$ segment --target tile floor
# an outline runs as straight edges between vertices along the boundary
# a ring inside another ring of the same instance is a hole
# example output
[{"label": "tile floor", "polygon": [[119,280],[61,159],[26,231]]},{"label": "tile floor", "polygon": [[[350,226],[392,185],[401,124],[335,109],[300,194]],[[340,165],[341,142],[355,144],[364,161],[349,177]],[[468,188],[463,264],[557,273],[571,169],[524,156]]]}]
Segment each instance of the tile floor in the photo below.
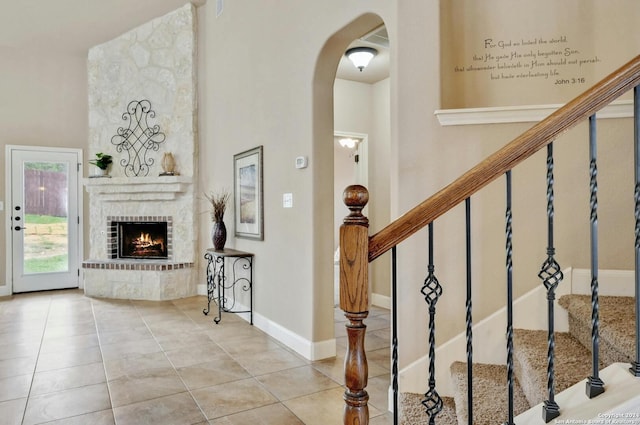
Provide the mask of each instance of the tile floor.
[{"label": "tile floor", "polygon": [[[335,316],[338,356],[333,359],[311,362],[298,355],[235,315],[226,313],[219,325],[212,324],[212,317],[202,315],[207,297],[195,297],[167,302],[90,299],[77,290],[68,290],[18,295],[0,299],[0,424],[93,424],[97,425],[194,424],[235,425],[278,424],[338,425],[342,423],[343,365],[346,340],[343,315],[337,310]],[[391,416],[386,411],[389,380],[389,311],[373,307],[368,320],[367,349],[370,375],[369,382],[371,425],[392,424]]]}]

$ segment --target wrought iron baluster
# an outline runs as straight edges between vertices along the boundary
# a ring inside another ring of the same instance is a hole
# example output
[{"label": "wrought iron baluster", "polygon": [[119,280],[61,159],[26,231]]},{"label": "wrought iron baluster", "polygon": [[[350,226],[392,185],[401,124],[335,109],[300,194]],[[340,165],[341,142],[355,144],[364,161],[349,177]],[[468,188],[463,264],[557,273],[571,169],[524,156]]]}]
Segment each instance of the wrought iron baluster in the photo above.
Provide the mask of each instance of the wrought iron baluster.
[{"label": "wrought iron baluster", "polygon": [[467,401],[468,424],[473,425],[473,348],[472,341],[473,337],[472,332],[472,284],[471,261],[471,201],[469,197],[465,201],[466,235],[466,344],[467,366],[467,390],[468,388]]},{"label": "wrought iron baluster", "polygon": [[596,118],[595,114],[589,117],[589,144],[590,166],[590,231],[591,253],[591,272],[592,320],[592,354],[593,370],[592,376],[588,377],[586,385],[586,394],[590,398],[596,397],[604,392],[604,383],[599,376],[599,309],[598,286],[598,233],[597,204],[597,159],[596,132]]},{"label": "wrought iron baluster", "polygon": [[442,288],[437,279],[434,272],[435,269],[433,259],[433,223],[430,223],[428,227],[429,262],[428,267],[428,274],[421,291],[429,307],[429,387],[421,404],[426,408],[426,412],[429,417],[429,425],[435,425],[435,417],[442,410],[443,404],[442,400],[435,388],[436,384],[435,375],[435,320],[436,304],[439,298],[442,294]]},{"label": "wrought iron baluster", "polygon": [[630,370],[634,376],[640,377],[640,90],[637,85],[634,89],[634,139],[635,191],[634,195],[635,199],[635,298],[636,330],[635,328],[636,346],[636,359],[631,364]]},{"label": "wrought iron baluster", "polygon": [[391,249],[392,265],[392,334],[392,380],[393,402],[393,415],[394,425],[398,425],[398,408],[399,404],[398,399],[398,349],[397,326],[397,250],[395,246]]},{"label": "wrought iron baluster", "polygon": [[514,367],[513,360],[513,278],[512,273],[513,263],[512,259],[513,255],[512,238],[512,190],[511,171],[506,171],[506,260],[507,282],[507,327],[506,331],[507,341],[507,373],[508,395],[508,417],[505,425],[514,425],[514,375],[513,371]]},{"label": "wrought iron baluster", "polygon": [[547,291],[548,309],[548,324],[547,383],[548,399],[544,402],[542,414],[543,420],[547,423],[560,415],[559,407],[555,400],[554,376],[555,352],[554,319],[554,308],[555,292],[558,285],[563,278],[563,274],[558,263],[555,259],[554,234],[554,177],[553,142],[547,146],[547,203],[548,237],[547,258],[543,263],[538,276],[542,281]]}]

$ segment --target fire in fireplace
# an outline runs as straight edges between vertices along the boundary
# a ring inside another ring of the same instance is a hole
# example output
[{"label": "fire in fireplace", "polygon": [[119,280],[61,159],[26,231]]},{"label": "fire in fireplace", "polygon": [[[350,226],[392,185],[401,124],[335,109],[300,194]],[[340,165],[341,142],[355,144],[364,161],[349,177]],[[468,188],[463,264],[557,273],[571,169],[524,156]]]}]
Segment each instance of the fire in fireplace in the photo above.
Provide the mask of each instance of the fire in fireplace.
[{"label": "fire in fireplace", "polygon": [[118,250],[118,258],[124,258],[149,259],[168,259],[168,251],[167,222],[120,222],[118,225],[118,239],[119,243]]}]

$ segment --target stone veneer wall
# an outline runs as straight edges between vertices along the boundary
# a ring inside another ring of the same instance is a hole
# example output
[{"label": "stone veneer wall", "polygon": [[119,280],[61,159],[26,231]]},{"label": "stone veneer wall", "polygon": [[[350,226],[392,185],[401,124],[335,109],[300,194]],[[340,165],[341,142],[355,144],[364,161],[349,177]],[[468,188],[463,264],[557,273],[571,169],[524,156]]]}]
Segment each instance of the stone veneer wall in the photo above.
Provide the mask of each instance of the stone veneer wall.
[{"label": "stone veneer wall", "polygon": [[[89,139],[88,160],[97,152],[110,153],[114,157],[110,170],[111,178],[87,178],[85,182],[90,204],[89,219],[89,258],[83,263],[85,292],[89,295],[123,298],[150,299],[168,299],[196,294],[196,251],[196,159],[196,13],[192,4],[188,2],[184,7],[132,30],[113,40],[90,49],[88,57],[89,105]],[[166,268],[155,259],[145,264],[143,260],[110,260],[108,245],[108,216],[153,216],[157,215],[170,216],[173,222],[173,258],[166,262]],[[155,115],[149,117],[149,126],[158,125],[166,138],[157,151],[150,151],[149,155],[155,160],[147,176],[127,177],[119,160],[126,158],[127,153],[117,151],[111,140],[120,127],[126,129],[130,122],[122,120],[128,104],[133,101],[148,100]],[[160,177],[163,152],[173,152],[179,176]]]},{"label": "stone veneer wall", "polygon": [[119,154],[110,142],[119,127],[127,128],[128,123],[121,118],[131,100],[149,100],[156,114],[148,125],[158,124],[166,139],[155,153],[156,163],[151,168],[149,175],[157,175],[161,171],[160,162],[163,152],[172,152],[176,160],[178,173],[183,176],[194,176],[196,138],[196,31],[195,8],[188,2],[184,7],[141,26],[113,40],[90,49],[88,57],[89,103],[89,158],[98,152],[110,153],[115,157],[109,173],[115,177],[124,176],[124,169],[117,164],[124,154]]}]

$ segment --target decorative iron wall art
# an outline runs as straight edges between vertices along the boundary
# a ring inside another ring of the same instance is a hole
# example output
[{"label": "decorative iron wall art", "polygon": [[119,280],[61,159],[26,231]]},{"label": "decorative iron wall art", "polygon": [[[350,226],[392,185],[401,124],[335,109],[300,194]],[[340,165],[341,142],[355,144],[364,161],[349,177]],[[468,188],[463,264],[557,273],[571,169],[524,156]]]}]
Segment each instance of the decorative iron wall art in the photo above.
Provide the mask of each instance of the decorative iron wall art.
[{"label": "decorative iron wall art", "polygon": [[148,100],[134,101],[129,102],[127,107],[127,111],[122,115],[122,119],[129,122],[128,128],[121,127],[117,129],[117,134],[111,138],[111,142],[116,148],[117,152],[126,152],[127,156],[119,161],[120,165],[124,167],[126,176],[147,176],[151,166],[155,163],[155,159],[151,156],[150,151],[159,151],[159,145],[165,141],[165,134],[160,132],[160,128],[157,124],[150,127],[148,123],[148,118],[155,118],[155,112],[151,108],[151,104]]}]

